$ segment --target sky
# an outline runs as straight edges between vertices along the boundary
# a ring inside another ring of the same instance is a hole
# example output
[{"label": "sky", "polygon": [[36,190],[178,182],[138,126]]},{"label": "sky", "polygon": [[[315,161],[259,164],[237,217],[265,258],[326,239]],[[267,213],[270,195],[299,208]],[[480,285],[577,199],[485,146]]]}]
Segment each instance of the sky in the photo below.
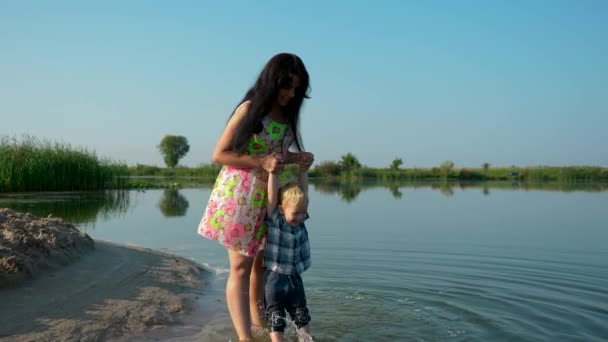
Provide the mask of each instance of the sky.
[{"label": "sky", "polygon": [[394,158],[402,158],[405,167],[432,167],[450,159],[458,167],[478,167],[487,162],[494,166],[581,165],[608,165],[608,1],[526,1],[522,0],[456,1],[248,1],[0,1],[0,136],[20,137],[28,135],[95,151],[100,157],[135,164],[163,165],[157,146],[165,134],[185,135],[192,149],[179,163],[190,166],[210,163],[212,152],[231,112],[255,80],[265,63],[278,52],[292,52],[302,57],[311,77],[311,99],[306,101],[301,114],[301,132],[306,150],[315,154],[316,163],[339,160],[344,153],[353,153],[364,166],[387,167]]}]

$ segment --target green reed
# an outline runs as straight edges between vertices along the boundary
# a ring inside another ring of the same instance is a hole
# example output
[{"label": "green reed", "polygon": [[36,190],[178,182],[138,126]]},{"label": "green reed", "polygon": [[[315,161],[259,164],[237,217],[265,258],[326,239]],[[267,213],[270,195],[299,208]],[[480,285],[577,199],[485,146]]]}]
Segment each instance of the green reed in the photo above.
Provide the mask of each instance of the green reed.
[{"label": "green reed", "polygon": [[45,191],[63,191],[92,190],[124,187],[127,182],[125,177],[128,173],[126,165],[100,158],[93,152],[83,149],[72,148],[69,144],[45,141],[30,136],[26,136],[21,139],[6,137],[0,137],[0,192]]}]

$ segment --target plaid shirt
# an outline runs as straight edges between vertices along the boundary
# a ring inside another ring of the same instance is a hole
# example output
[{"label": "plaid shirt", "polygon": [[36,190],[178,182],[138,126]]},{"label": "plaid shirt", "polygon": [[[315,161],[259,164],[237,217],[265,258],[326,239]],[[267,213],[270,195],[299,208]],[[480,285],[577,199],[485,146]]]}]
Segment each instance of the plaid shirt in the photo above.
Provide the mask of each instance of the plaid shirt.
[{"label": "plaid shirt", "polygon": [[[265,219],[268,226],[268,235],[265,250],[264,264],[265,268],[278,273],[290,275],[297,274],[301,274],[309,268],[311,264],[310,249],[308,235],[304,222],[300,226],[294,228],[287,224],[283,215],[275,208],[272,214]],[[308,213],[305,218],[308,219]]]}]

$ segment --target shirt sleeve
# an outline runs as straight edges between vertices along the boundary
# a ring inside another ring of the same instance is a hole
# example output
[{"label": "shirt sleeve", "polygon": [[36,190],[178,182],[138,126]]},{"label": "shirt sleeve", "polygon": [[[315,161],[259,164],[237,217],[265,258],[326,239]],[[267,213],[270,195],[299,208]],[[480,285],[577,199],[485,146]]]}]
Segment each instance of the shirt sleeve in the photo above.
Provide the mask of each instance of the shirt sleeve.
[{"label": "shirt sleeve", "polygon": [[272,225],[273,226],[278,227],[280,224],[280,213],[277,206],[267,218],[268,223]]}]

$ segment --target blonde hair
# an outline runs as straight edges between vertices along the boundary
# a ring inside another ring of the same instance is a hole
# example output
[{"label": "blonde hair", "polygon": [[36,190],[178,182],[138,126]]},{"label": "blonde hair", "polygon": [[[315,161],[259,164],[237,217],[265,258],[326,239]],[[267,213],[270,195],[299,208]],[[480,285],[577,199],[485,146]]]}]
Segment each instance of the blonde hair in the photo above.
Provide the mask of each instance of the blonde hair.
[{"label": "blonde hair", "polygon": [[278,203],[283,206],[288,205],[308,205],[308,196],[307,194],[299,183],[293,181],[288,183],[287,183],[279,188]]}]

